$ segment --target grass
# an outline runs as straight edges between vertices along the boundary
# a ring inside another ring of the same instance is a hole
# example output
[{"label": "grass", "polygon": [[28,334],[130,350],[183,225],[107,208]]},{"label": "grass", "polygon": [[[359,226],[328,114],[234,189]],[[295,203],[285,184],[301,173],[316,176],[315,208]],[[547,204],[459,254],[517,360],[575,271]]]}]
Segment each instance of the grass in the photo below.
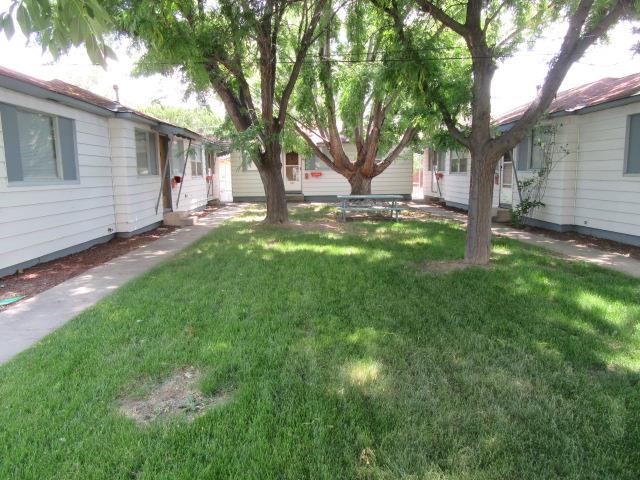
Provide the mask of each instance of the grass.
[{"label": "grass", "polygon": [[[418,267],[425,261],[459,260],[463,251],[464,232],[454,225],[440,222],[347,222],[344,233],[314,228],[271,228],[255,225],[256,213],[227,223],[177,257],[121,289],[0,369],[0,478],[68,479],[321,478],[411,479],[588,478],[638,479],[640,466],[640,281],[583,263],[566,262],[543,251],[501,238],[494,241],[492,267],[431,274]],[[177,369],[191,365],[203,371],[200,387],[204,393],[234,392],[231,400],[189,423],[176,418],[141,427],[119,413],[118,401],[125,396],[142,396]],[[307,207],[292,212],[302,224],[328,216],[327,209]]]}]

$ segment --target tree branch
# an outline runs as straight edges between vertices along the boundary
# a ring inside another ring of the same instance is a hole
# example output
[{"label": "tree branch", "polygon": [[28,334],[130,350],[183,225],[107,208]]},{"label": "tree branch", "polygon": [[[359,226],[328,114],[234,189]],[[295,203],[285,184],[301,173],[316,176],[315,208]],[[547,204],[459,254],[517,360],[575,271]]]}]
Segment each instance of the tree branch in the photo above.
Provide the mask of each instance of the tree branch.
[{"label": "tree branch", "polygon": [[375,166],[375,176],[379,175],[387,169],[391,164],[400,154],[408,144],[415,136],[418,131],[418,128],[414,126],[409,126],[405,131],[400,141],[383,160]]},{"label": "tree branch", "polygon": [[278,124],[281,129],[284,125],[289,101],[302,66],[302,63],[313,40],[315,32],[320,20],[327,1],[328,0],[317,0],[314,4],[314,11],[312,16],[308,23],[307,28],[299,44],[299,48],[287,82],[280,98],[280,106],[278,118]]},{"label": "tree branch", "polygon": [[461,24],[450,16],[439,7],[435,5],[432,1],[426,0],[415,0],[422,11],[440,22],[461,36],[465,38],[469,35],[469,30],[466,25]]},{"label": "tree branch", "polygon": [[444,122],[447,129],[454,139],[464,146],[470,149],[470,140],[460,131],[455,122],[451,114],[446,106],[442,100],[436,100],[436,104],[441,113]]},{"label": "tree branch", "polygon": [[508,150],[518,144],[529,132],[533,128],[540,117],[549,107],[568,71],[572,64],[583,55],[585,51],[613,25],[617,22],[625,12],[633,7],[632,0],[619,0],[612,7],[591,29],[581,34],[587,20],[594,0],[582,0],[572,16],[559,53],[552,61],[550,68],[543,84],[536,98],[530,105],[511,130],[491,141],[490,152],[499,152]]}]

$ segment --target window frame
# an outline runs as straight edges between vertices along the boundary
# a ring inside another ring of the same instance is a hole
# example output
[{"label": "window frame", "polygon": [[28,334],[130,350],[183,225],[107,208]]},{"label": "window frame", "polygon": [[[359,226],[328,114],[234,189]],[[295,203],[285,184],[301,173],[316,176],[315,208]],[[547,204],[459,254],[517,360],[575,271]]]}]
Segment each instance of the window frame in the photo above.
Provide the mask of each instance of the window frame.
[{"label": "window frame", "polygon": [[[332,170],[319,156],[314,153],[312,153],[304,157],[304,161],[301,162],[305,172],[320,171],[324,172]],[[313,161],[314,166],[317,168],[308,168],[308,162]]]},{"label": "window frame", "polygon": [[625,146],[622,176],[640,177],[640,156],[638,159],[638,171],[634,172],[629,172],[629,161],[631,153],[632,127],[632,118],[637,118],[637,132],[634,134],[638,136],[637,141],[640,145],[640,113],[633,114],[628,114],[626,121]]},{"label": "window frame", "polygon": [[[2,125],[2,134],[4,147],[6,182],[8,187],[17,187],[71,185],[80,183],[77,144],[77,132],[75,118],[66,117],[53,113],[4,102],[0,102],[0,121]],[[47,117],[51,122],[55,160],[56,177],[43,178],[24,178],[24,157],[20,147],[20,128],[18,118],[19,113],[24,113],[36,116]],[[15,151],[18,158],[11,163],[18,164],[13,172],[14,179],[11,171],[10,162],[7,156],[11,150]],[[64,119],[64,128],[60,123]],[[63,139],[63,129],[65,134]]]},{"label": "window frame", "polygon": [[[202,156],[202,145],[197,146],[193,147],[193,153],[190,157],[190,162],[191,176],[192,178],[203,177],[204,173],[203,163]],[[195,165],[195,171],[193,170]]]},{"label": "window frame", "polygon": [[[544,162],[544,156],[541,152],[540,165],[534,167],[534,152],[542,150],[537,145],[536,139],[541,137],[540,135],[540,131],[553,125],[551,124],[546,124],[532,129],[529,133],[515,148],[518,157],[515,163],[515,167],[517,171],[526,172],[539,171],[543,168]],[[520,155],[524,149],[526,152],[526,164],[521,166],[521,160]],[[523,142],[527,142],[526,149],[520,147]]]},{"label": "window frame", "polygon": [[[171,143],[170,170],[172,176],[178,176],[182,177],[185,172],[185,162],[186,164],[185,151],[186,153],[184,139],[180,138],[175,138]],[[179,160],[180,164],[178,166],[174,163]],[[176,155],[180,153],[179,157]],[[180,167],[179,169],[175,167]]]},{"label": "window frame", "polygon": [[[449,173],[457,175],[467,175],[469,168],[469,155],[461,155],[461,152],[455,150],[450,152],[449,159]],[[454,160],[457,160],[457,166],[456,170],[453,170]],[[464,170],[460,170],[461,161],[464,160]]]},{"label": "window frame", "polygon": [[[155,164],[156,166],[155,171],[150,167],[153,161],[152,157],[153,151],[158,152],[158,135],[154,132],[139,128],[134,128],[134,141],[136,144],[136,166],[137,176],[142,177],[150,177],[160,175],[158,162],[159,160],[156,152]],[[138,161],[137,140],[135,137],[137,133],[141,133],[145,135],[147,166],[148,173],[141,173]],[[155,142],[155,147],[151,149],[151,142]]]}]

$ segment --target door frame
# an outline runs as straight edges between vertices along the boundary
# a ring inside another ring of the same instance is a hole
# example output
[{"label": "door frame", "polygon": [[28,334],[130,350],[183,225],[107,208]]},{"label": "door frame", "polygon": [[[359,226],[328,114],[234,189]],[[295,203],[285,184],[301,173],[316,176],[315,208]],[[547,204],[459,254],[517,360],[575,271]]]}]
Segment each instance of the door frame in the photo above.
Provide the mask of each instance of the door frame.
[{"label": "door frame", "polygon": [[[294,151],[284,153],[284,159],[282,169],[282,173],[285,189],[288,192],[302,192],[302,173],[301,158],[298,152],[292,152]],[[293,176],[298,177],[293,180],[289,180],[288,169],[296,172]],[[288,163],[289,161],[295,159],[296,163]]]},{"label": "door frame", "polygon": [[[501,159],[499,165],[499,205],[510,206],[513,204],[514,174],[513,170],[515,167],[512,157],[508,151]],[[510,164],[510,183],[505,184],[506,177],[505,176],[505,164]],[[509,196],[508,201],[503,200],[503,195],[507,194],[508,189]]]}]

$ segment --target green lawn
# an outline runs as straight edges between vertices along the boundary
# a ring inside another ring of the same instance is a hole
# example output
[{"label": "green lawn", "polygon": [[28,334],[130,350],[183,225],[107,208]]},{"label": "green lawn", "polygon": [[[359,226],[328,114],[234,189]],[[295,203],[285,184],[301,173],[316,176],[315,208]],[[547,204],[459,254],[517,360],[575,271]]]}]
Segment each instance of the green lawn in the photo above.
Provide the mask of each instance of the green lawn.
[{"label": "green lawn", "polygon": [[[640,281],[590,265],[566,262],[545,252],[503,239],[494,240],[492,268],[471,268],[445,273],[425,273],[419,266],[426,261],[460,259],[465,235],[458,226],[441,222],[347,222],[344,233],[318,226],[331,210],[309,207],[292,212],[307,227],[271,228],[255,225],[258,212],[225,224],[190,249],[122,289],[0,369],[0,479],[43,479],[342,478],[471,479],[521,478],[638,479],[640,469]],[[230,391],[233,399],[189,423],[179,418],[141,427],[119,413],[119,399],[142,394],[178,369],[191,364],[203,371],[200,387],[207,395]]]}]

